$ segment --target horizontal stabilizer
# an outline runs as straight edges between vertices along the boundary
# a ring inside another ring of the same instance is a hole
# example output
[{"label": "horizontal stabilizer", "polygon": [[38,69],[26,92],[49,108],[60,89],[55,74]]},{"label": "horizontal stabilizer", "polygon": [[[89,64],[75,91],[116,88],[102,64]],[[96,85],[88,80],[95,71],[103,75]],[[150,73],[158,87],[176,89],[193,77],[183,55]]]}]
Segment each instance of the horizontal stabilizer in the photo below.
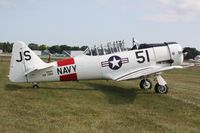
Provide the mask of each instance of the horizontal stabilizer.
[{"label": "horizontal stabilizer", "polygon": [[44,66],[36,67],[31,69],[26,72],[25,72],[24,76],[25,76],[33,72],[41,70],[47,69],[53,66],[52,64],[47,64]]}]

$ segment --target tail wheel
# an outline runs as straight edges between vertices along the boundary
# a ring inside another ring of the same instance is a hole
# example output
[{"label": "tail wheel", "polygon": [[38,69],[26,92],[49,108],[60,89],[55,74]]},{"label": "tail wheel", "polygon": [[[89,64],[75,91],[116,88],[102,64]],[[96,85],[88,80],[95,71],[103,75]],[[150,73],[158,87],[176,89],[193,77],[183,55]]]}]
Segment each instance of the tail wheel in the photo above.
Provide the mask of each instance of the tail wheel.
[{"label": "tail wheel", "polygon": [[152,87],[152,82],[148,79],[144,79],[142,80],[141,80],[140,84],[140,88],[144,90],[151,89]]},{"label": "tail wheel", "polygon": [[37,82],[33,82],[33,88],[39,88],[39,86]]},{"label": "tail wheel", "polygon": [[37,85],[33,85],[33,88],[39,88],[39,86]]},{"label": "tail wheel", "polygon": [[166,85],[159,85],[158,82],[155,86],[155,92],[161,94],[167,94],[168,92],[168,86]]}]

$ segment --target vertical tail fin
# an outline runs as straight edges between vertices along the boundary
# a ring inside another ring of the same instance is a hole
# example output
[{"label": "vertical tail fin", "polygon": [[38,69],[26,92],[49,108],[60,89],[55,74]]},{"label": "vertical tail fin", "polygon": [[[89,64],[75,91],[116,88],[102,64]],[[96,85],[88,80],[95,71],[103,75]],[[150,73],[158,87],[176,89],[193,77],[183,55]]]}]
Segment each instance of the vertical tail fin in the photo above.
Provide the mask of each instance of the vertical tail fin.
[{"label": "vertical tail fin", "polygon": [[28,82],[28,79],[26,75],[25,74],[26,72],[39,66],[42,66],[46,64],[23,42],[16,42],[13,46],[11,59],[10,68],[9,77],[10,81],[15,82]]}]

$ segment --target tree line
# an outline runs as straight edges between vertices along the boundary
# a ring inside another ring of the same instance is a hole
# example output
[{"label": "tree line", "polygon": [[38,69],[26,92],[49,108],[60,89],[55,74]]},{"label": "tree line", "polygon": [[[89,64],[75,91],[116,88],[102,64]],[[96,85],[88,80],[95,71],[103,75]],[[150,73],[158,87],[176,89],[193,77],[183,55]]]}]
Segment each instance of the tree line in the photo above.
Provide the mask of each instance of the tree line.
[{"label": "tree line", "polygon": [[13,43],[5,42],[0,42],[0,49],[4,51],[3,52],[7,53],[11,53],[12,51],[12,49]]},{"label": "tree line", "polygon": [[[40,44],[31,43],[29,44],[28,45],[31,50],[40,50],[42,51],[48,49],[51,53],[55,54],[53,53],[62,53],[64,49],[66,51],[73,50],[80,50],[84,51],[87,47],[88,46],[82,46],[80,47],[76,46],[60,45],[55,45],[49,46],[45,44],[39,45]],[[0,49],[4,50],[2,51],[6,53],[10,53],[12,52],[12,48],[14,43],[6,42],[0,42]]]},{"label": "tree line", "polygon": [[[80,50],[84,51],[87,47],[88,46],[82,46],[80,47],[76,46],[60,45],[55,45],[49,46],[45,44],[39,45],[40,44],[31,43],[27,45],[29,46],[29,48],[33,50],[40,50],[42,51],[48,49],[51,53],[55,54],[53,53],[62,53],[64,49],[66,51],[73,50]],[[185,58],[186,60],[190,59],[194,59],[197,55],[200,55],[200,51],[199,51],[195,48],[185,47],[184,50],[184,52],[187,52],[186,56],[185,54]],[[14,43],[6,42],[0,42],[0,49],[4,50],[2,51],[6,53],[11,53],[12,51],[12,47]]]}]

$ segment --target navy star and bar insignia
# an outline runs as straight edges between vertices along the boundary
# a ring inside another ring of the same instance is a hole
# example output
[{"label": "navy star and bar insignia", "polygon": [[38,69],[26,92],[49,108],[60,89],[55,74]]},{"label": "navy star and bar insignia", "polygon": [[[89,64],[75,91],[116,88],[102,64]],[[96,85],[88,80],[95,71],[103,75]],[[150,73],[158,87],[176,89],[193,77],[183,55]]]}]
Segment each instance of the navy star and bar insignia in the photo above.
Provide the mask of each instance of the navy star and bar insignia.
[{"label": "navy star and bar insignia", "polygon": [[105,61],[101,62],[101,66],[104,67],[108,67],[113,70],[117,70],[121,68],[123,64],[128,63],[129,63],[129,59],[127,58],[121,58],[118,56],[112,56],[107,60],[109,61]]}]

